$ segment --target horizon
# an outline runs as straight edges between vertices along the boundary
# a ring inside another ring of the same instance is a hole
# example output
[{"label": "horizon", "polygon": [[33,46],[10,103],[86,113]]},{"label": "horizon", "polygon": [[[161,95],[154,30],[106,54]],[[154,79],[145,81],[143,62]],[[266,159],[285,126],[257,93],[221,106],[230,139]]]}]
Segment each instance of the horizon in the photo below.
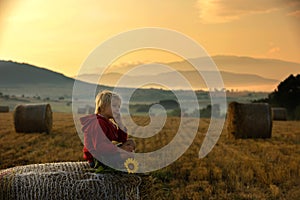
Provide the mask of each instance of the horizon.
[{"label": "horizon", "polygon": [[[284,79],[277,80],[275,81],[279,81],[271,86],[269,85],[264,85],[242,86],[229,86],[223,85],[226,87],[222,88],[210,88],[204,87],[194,88],[191,90],[196,91],[202,91],[206,92],[215,90],[216,89],[220,91],[220,90],[224,90],[227,92],[250,92],[261,93],[259,92],[266,93],[270,93],[277,89],[278,84],[288,77],[287,75]],[[90,83],[93,83],[86,80],[75,77],[71,77],[59,72],[48,69],[42,66],[38,66],[30,63],[16,62],[18,61],[8,60],[0,60],[0,61],[5,62],[10,62],[18,64],[23,64],[39,68],[44,70],[48,70],[55,73],[61,74],[66,77],[69,78],[76,80],[79,80]],[[189,89],[177,87],[173,88],[166,88],[158,84],[154,85],[149,84],[140,88],[143,89],[156,89],[169,91],[172,90],[177,90],[188,91]],[[106,86],[110,87],[114,87],[117,85],[113,84],[107,83],[108,84],[99,82],[98,85]],[[237,75],[255,75],[257,74],[238,73],[234,73]],[[132,87],[124,85],[120,86],[122,88],[132,88]],[[232,72],[224,71],[223,70],[219,72],[231,73]],[[289,75],[294,74],[292,75],[297,75],[297,73],[290,73]],[[266,78],[259,75],[258,74],[259,77]],[[281,61],[283,60],[279,60],[275,59],[277,61]],[[268,60],[274,60],[273,58]],[[137,76],[139,75],[133,75],[134,76],[132,77]],[[225,57],[227,56],[223,55],[221,55]],[[98,75],[96,74],[91,74],[94,75]],[[247,57],[245,58],[249,58],[251,57]],[[107,73],[110,74],[111,72]],[[215,55],[218,56],[220,55]],[[81,74],[84,75],[86,74]]]}]

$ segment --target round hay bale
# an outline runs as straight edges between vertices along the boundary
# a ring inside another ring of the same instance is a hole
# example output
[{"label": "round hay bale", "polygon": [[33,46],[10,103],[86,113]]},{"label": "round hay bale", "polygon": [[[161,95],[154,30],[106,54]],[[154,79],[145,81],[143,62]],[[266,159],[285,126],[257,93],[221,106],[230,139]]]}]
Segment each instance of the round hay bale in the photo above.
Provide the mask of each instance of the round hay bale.
[{"label": "round hay bale", "polygon": [[272,125],[271,110],[269,104],[263,103],[256,103],[244,104],[235,102],[231,102],[228,107],[227,118],[227,130],[229,137],[234,136],[234,138],[270,138],[272,131]]},{"label": "round hay bale", "polygon": [[286,121],[287,119],[287,110],[285,108],[281,107],[273,107],[272,109],[271,107],[272,113],[272,119],[275,120],[282,121]]},{"label": "round hay bale", "polygon": [[0,113],[5,113],[9,112],[9,107],[7,106],[0,106]]},{"label": "round hay bale", "polygon": [[37,164],[15,167],[0,171],[0,199],[24,199],[28,200],[39,199],[62,199],[74,200],[81,199],[112,199],[116,200],[133,199],[139,199],[139,186],[141,182],[141,178],[136,175],[122,173],[114,174],[113,173],[97,174],[89,172],[89,166],[87,162],[63,162],[61,163],[55,163]]},{"label": "round hay bale", "polygon": [[16,132],[23,132],[27,133],[38,132],[43,132],[50,133],[52,129],[52,112],[51,108],[49,104],[26,104],[22,105],[17,105],[14,111],[14,124]]}]

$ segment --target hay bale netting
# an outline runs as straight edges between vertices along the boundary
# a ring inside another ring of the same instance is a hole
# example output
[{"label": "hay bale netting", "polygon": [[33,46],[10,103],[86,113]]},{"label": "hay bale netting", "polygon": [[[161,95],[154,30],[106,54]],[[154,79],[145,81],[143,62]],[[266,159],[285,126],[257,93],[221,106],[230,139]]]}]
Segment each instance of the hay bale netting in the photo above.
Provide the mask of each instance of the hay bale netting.
[{"label": "hay bale netting", "polygon": [[36,132],[43,132],[50,133],[52,129],[52,111],[50,105],[51,104],[26,104],[22,105],[17,105],[14,111],[14,124],[16,132],[23,132],[27,133]]},{"label": "hay bale netting", "polygon": [[273,107],[272,109],[271,107],[272,113],[272,118],[273,120],[277,120],[286,121],[287,119],[287,110],[285,108],[279,107]]},{"label": "hay bale netting", "polygon": [[9,106],[0,106],[0,113],[5,113],[9,112]]},{"label": "hay bale netting", "polygon": [[263,103],[254,103],[244,104],[235,102],[231,102],[228,107],[227,118],[227,130],[229,137],[233,136],[236,138],[271,138],[272,130],[272,126],[271,109],[269,104]]},{"label": "hay bale netting", "polygon": [[14,167],[0,171],[0,199],[22,199],[30,200],[40,199],[47,200],[58,199],[62,200],[66,199],[70,200],[85,199],[99,199],[108,200],[112,199],[116,200],[133,199],[139,199],[139,186],[141,182],[141,178],[139,176],[125,173],[113,173],[97,174],[89,172],[89,164],[86,162],[63,162],[61,163],[55,163],[37,164]]}]

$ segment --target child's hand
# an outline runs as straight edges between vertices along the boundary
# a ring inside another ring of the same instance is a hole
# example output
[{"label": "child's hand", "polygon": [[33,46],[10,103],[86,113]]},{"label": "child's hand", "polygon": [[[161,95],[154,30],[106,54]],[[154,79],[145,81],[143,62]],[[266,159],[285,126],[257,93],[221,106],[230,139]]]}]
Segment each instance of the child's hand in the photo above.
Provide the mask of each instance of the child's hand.
[{"label": "child's hand", "polygon": [[124,131],[127,132],[125,126],[124,126],[122,121],[120,112],[117,112],[113,114],[114,120],[117,124],[119,127],[120,128]]},{"label": "child's hand", "polygon": [[121,115],[120,112],[115,112],[117,113],[113,113],[114,120],[115,120],[117,124],[122,123],[121,119]]}]

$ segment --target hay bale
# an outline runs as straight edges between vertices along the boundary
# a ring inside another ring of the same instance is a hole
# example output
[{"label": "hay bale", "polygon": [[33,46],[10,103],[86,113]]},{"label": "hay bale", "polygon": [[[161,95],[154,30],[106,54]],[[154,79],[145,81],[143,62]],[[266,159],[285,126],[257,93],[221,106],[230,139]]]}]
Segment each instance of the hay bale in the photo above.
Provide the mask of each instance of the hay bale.
[{"label": "hay bale", "polygon": [[0,171],[0,199],[24,199],[28,200],[33,199],[59,199],[63,200],[66,199],[70,200],[83,199],[112,199],[116,200],[133,199],[139,199],[139,186],[141,182],[141,178],[139,176],[122,173],[123,174],[115,174],[109,173],[101,174],[97,174],[89,172],[89,166],[87,162],[64,162],[60,163],[51,163],[20,166]]},{"label": "hay bale", "polygon": [[0,106],[0,113],[5,113],[9,112],[9,107],[7,106]]},{"label": "hay bale", "polygon": [[237,139],[238,138],[270,138],[272,131],[272,125],[271,110],[269,105],[265,103],[260,103],[244,104],[235,102],[231,102],[228,107],[227,118],[227,130],[229,137],[233,136]]},{"label": "hay bale", "polygon": [[52,112],[51,108],[49,104],[26,104],[22,105],[17,105],[14,111],[14,124],[16,132],[23,132],[27,133],[36,132],[43,132],[50,133],[52,129]]},{"label": "hay bale", "polygon": [[273,107],[272,109],[271,107],[272,113],[272,118],[273,120],[277,120],[286,121],[287,119],[287,110],[285,108],[281,107]]}]

